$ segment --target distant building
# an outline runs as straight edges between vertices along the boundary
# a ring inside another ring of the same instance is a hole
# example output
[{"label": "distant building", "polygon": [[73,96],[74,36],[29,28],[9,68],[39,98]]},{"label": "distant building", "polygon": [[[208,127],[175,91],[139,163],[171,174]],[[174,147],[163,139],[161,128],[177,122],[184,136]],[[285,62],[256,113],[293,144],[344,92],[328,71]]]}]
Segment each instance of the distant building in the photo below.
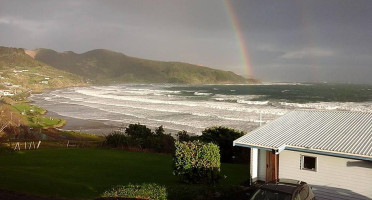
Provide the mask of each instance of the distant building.
[{"label": "distant building", "polygon": [[233,146],[247,147],[251,149],[250,175],[253,181],[264,181],[268,182],[280,178],[287,178],[300,180],[306,182],[312,186],[317,199],[372,199],[372,113],[332,111],[293,111],[249,133],[234,141]]},{"label": "distant building", "polygon": [[15,95],[8,90],[0,90],[0,96],[12,96]]},{"label": "distant building", "polygon": [[12,86],[12,83],[6,82],[2,82],[2,84],[8,86]]}]

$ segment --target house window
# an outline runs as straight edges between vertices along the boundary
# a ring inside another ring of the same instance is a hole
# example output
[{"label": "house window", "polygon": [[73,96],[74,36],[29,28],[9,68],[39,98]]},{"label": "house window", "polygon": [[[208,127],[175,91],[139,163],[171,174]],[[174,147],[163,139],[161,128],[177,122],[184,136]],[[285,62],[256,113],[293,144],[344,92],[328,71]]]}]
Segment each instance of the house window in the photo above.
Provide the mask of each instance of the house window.
[{"label": "house window", "polygon": [[317,158],[315,157],[308,156],[302,155],[301,158],[302,156],[301,163],[301,169],[306,170],[317,171]]}]

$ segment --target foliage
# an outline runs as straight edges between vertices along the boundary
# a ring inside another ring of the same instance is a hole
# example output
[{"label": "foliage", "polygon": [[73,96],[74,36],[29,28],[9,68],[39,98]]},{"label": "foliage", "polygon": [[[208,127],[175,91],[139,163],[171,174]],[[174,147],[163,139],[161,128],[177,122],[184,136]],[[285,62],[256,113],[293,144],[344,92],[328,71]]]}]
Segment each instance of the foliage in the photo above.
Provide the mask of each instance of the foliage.
[{"label": "foliage", "polygon": [[187,141],[185,142],[190,141],[190,137],[187,132],[188,131],[182,130],[184,131],[179,131],[176,135],[178,139],[178,141]]},{"label": "foliage", "polygon": [[139,198],[155,200],[166,200],[167,198],[167,192],[165,187],[164,186],[160,186],[156,184],[150,184],[144,183],[140,185],[129,184],[124,186],[120,185],[113,188],[104,192],[102,196],[105,197],[115,197],[134,198]]},{"label": "foliage", "polygon": [[150,142],[149,138],[153,135],[153,132],[148,128],[144,125],[141,125],[140,123],[136,124],[131,124],[125,129],[125,133],[131,138],[132,142],[140,148],[142,149],[148,147]]},{"label": "foliage", "polygon": [[201,140],[205,142],[212,142],[216,144],[220,147],[221,157],[221,162],[233,162],[240,158],[242,162],[244,156],[247,157],[248,153],[246,152],[246,148],[234,147],[233,145],[233,141],[246,134],[244,132],[225,127],[220,126],[218,127],[213,127],[205,129],[200,137]]},{"label": "foliage", "polygon": [[220,159],[219,150],[218,146],[212,143],[203,143],[198,141],[188,142],[178,142],[178,140],[175,144],[175,152],[173,158],[174,159],[173,168],[174,168],[173,173],[179,177],[181,181],[189,183],[197,183],[201,182],[210,183],[216,183],[220,177]]},{"label": "foliage", "polygon": [[127,136],[120,132],[114,132],[112,133],[111,133],[105,137],[105,144],[115,148],[120,147],[128,147],[129,142],[129,138]]},{"label": "foliage", "polygon": [[105,144],[112,147],[117,148],[119,147],[124,148],[134,148],[132,147],[143,149],[147,149],[152,150],[156,152],[169,153],[173,152],[174,148],[174,138],[169,134],[165,134],[164,128],[161,126],[155,129],[155,133],[148,128],[144,125],[138,124],[130,124],[125,130],[125,134],[118,132],[114,132],[106,136]]},{"label": "foliage", "polygon": [[159,135],[157,136],[165,134],[165,131],[162,125],[160,126],[159,127],[155,129],[155,135]]},{"label": "foliage", "polygon": [[186,132],[188,131],[183,130],[181,131],[180,131],[176,134],[177,140],[183,142],[181,141],[186,141],[186,142],[190,141],[194,141],[199,140],[199,136],[195,135],[196,136],[191,136]]}]

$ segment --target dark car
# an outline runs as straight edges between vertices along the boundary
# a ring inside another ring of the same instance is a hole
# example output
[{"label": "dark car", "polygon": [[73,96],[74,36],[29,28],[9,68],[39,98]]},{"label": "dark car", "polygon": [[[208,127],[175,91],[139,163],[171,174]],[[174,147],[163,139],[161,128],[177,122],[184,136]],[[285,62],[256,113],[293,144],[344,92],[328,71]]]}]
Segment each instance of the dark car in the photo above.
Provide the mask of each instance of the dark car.
[{"label": "dark car", "polygon": [[307,183],[300,181],[288,179],[279,179],[278,181],[274,182],[272,182],[261,185],[251,197],[250,200],[315,200],[315,197],[310,186]]}]

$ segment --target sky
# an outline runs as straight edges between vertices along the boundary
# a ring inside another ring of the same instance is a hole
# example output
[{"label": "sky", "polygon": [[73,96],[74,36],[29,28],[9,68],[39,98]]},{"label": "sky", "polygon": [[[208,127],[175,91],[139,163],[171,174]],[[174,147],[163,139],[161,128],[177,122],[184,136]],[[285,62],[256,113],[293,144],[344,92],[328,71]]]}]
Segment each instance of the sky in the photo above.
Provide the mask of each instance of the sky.
[{"label": "sky", "polygon": [[81,53],[95,49],[107,49],[120,52],[130,56],[165,61],[181,61],[234,72],[240,75],[254,77],[264,81],[372,83],[372,0],[217,0],[52,0],[0,0],[0,46],[17,47],[29,49],[48,48],[61,52],[70,51]]}]

